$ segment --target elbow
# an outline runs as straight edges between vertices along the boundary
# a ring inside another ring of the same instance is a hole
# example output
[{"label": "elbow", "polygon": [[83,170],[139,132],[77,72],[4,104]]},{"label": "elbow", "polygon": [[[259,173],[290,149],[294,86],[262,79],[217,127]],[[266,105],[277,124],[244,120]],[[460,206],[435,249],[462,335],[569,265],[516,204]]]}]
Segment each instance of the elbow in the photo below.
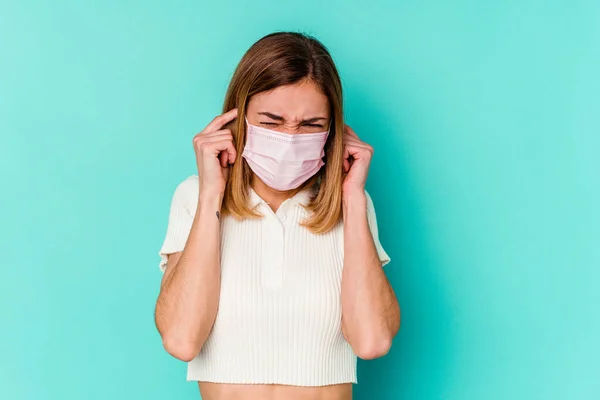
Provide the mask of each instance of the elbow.
[{"label": "elbow", "polygon": [[196,345],[190,340],[183,340],[180,338],[175,338],[171,336],[165,335],[163,338],[163,346],[166,351],[172,356],[180,360],[185,362],[189,362],[193,360],[198,354],[200,350],[200,347]]},{"label": "elbow", "polygon": [[357,356],[358,357],[364,360],[370,360],[379,358],[385,356],[391,349],[393,339],[399,330],[400,326],[400,313],[399,306],[397,306],[397,311],[392,319],[388,321],[387,329],[385,328],[374,330],[367,334],[363,334],[362,340],[358,341],[358,343],[352,345],[354,351]]},{"label": "elbow", "polygon": [[386,355],[390,351],[392,343],[392,337],[385,337],[374,340],[366,341],[363,343],[359,344],[354,347],[354,351],[356,356],[364,360],[370,360],[382,357]]}]

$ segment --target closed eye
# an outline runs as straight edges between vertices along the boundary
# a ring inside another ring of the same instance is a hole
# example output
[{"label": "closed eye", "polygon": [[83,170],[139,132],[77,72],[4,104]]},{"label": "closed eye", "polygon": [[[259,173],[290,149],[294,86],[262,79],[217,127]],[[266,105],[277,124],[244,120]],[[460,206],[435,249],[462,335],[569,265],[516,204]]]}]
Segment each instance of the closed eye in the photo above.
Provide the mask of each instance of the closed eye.
[{"label": "closed eye", "polygon": [[[316,128],[323,128],[323,125],[319,124],[312,124],[308,123],[310,124],[304,124],[301,126],[306,126]],[[270,126],[275,126],[279,125],[279,123],[269,122],[259,122],[263,125]]]}]

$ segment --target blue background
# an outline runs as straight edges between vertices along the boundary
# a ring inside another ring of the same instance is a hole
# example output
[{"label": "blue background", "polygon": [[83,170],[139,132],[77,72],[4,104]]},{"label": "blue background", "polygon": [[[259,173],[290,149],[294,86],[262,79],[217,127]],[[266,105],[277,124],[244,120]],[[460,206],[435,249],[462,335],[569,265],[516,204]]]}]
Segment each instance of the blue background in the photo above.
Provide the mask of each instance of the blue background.
[{"label": "blue background", "polygon": [[197,384],[185,382],[185,365],[165,353],[153,324],[153,310],[160,279],[157,253],[165,232],[171,195],[177,183],[196,171],[191,138],[219,113],[227,84],[238,61],[252,42],[275,30],[298,30],[318,36],[331,50],[343,78],[348,123],[376,149],[368,187],[377,208],[382,242],[394,261],[386,268],[402,306],[402,328],[388,357],[360,363],[356,399],[480,400],[555,399],[600,399],[600,290],[600,175],[600,2],[589,0],[556,1],[514,0],[491,2],[458,0],[382,1],[129,1],[3,0],[0,4],[0,166],[2,170],[0,316],[0,399],[197,399]]}]

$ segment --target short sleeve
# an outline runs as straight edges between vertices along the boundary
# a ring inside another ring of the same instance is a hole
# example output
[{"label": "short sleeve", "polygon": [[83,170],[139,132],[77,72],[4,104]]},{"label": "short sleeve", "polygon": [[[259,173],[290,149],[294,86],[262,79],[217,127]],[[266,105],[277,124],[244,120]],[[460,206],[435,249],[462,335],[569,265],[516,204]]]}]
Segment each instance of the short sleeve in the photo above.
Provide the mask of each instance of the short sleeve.
[{"label": "short sleeve", "polygon": [[198,193],[198,176],[190,176],[178,184],[173,193],[170,208],[166,232],[162,245],[159,251],[160,260],[159,267],[163,273],[167,265],[167,255],[170,254],[183,251],[190,232],[196,209]]},{"label": "short sleeve", "polygon": [[379,258],[382,263],[382,266],[388,264],[391,260],[389,256],[384,249],[380,242],[379,237],[378,227],[376,214],[374,206],[372,199],[369,194],[365,190],[367,201],[367,216],[368,222],[370,229],[377,251]]}]

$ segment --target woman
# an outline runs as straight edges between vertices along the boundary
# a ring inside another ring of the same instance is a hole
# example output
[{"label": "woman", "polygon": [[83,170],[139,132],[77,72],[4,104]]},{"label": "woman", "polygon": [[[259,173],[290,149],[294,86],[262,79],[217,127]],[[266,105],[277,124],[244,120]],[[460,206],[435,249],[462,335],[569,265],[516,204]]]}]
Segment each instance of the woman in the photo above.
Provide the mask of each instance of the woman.
[{"label": "woman", "polygon": [[256,42],[242,58],[230,83],[223,108],[224,112],[193,138],[198,172],[179,183],[173,195],[166,236],[160,252],[163,277],[154,315],[166,352],[188,363],[187,379],[198,381],[203,400],[244,399],[351,399],[351,384],[356,381],[356,356],[369,360],[387,354],[400,323],[399,305],[382,268],[390,259],[379,242],[373,202],[364,189],[373,149],[344,124],[341,83],[331,56],[319,41],[298,33],[273,33]]}]

